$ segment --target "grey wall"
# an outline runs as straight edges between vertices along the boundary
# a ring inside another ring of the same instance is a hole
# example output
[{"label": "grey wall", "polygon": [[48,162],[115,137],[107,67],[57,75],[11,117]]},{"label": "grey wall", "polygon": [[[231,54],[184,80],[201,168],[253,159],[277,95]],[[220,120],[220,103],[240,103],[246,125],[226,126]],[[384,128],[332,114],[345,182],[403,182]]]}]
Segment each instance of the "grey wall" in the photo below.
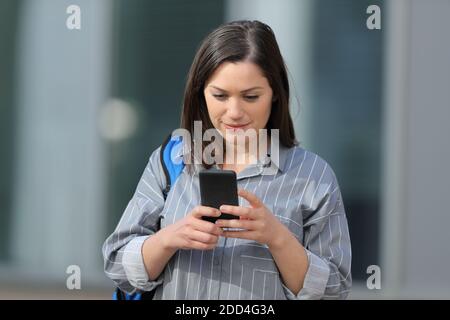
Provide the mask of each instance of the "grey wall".
[{"label": "grey wall", "polygon": [[406,155],[409,160],[406,164],[407,175],[405,186],[406,204],[405,211],[405,281],[412,290],[424,288],[434,291],[444,290],[450,298],[450,277],[449,273],[450,259],[450,201],[450,142],[450,44],[448,16],[450,12],[450,0],[434,0],[430,2],[414,0],[411,9],[411,26],[409,94],[409,111],[407,115],[407,146]]},{"label": "grey wall", "polygon": [[384,223],[382,228],[384,285],[387,290],[386,294],[401,297],[450,297],[450,277],[448,273],[450,262],[450,233],[448,229],[450,224],[449,195],[450,171],[448,167],[450,160],[450,127],[447,123],[450,119],[450,49],[448,15],[450,11],[450,1],[445,0],[422,1],[421,0],[391,2],[388,21],[389,35],[387,46],[385,118],[386,122],[385,134]]}]

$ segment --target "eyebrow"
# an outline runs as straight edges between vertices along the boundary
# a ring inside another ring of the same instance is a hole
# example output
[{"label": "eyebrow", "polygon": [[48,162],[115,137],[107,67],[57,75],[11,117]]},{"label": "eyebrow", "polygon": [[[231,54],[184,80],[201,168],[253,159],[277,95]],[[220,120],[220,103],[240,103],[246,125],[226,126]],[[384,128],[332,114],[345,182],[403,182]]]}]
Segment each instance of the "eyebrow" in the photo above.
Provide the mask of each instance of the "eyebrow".
[{"label": "eyebrow", "polygon": [[[243,93],[256,89],[263,89],[263,87],[257,86],[255,87],[254,87],[247,89],[241,91],[241,93]],[[211,87],[224,92],[228,92],[227,91],[218,87],[211,85],[209,86]]]}]

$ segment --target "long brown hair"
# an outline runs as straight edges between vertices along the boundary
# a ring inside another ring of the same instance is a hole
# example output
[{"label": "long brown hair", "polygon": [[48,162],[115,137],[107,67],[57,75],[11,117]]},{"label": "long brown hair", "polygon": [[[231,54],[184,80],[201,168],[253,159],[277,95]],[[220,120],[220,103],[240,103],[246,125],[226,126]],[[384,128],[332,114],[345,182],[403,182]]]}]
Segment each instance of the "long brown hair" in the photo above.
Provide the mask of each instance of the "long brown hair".
[{"label": "long brown hair", "polygon": [[[297,145],[293,124],[289,110],[289,86],[286,67],[274,34],[269,26],[259,21],[241,20],[223,24],[209,34],[203,41],[195,56],[189,72],[185,89],[183,103],[183,109],[181,119],[181,128],[186,129],[194,139],[194,121],[202,121],[202,137],[205,130],[214,128],[209,116],[203,90],[208,79],[223,62],[236,62],[249,61],[259,66],[267,79],[273,91],[273,99],[271,111],[266,128],[270,135],[270,129],[279,129],[279,140],[281,144],[289,148]],[[210,143],[202,141],[202,151]],[[212,167],[202,160],[204,168]],[[191,159],[193,159],[194,148],[191,148]]]}]

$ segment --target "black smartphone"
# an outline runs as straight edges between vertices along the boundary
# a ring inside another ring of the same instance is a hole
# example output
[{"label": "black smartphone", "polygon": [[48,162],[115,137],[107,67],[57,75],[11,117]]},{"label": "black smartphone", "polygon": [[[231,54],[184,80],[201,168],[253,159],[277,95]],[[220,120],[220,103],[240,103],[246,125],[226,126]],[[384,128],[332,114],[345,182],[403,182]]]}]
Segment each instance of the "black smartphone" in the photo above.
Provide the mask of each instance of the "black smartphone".
[{"label": "black smartphone", "polygon": [[[203,170],[199,172],[199,176],[201,199],[201,205],[219,209],[221,205],[231,205],[238,206],[237,181],[235,172],[231,170],[220,170],[213,169],[209,170]],[[239,216],[226,213],[223,213],[218,217],[203,216],[202,219],[213,223],[218,219],[239,219]]]}]

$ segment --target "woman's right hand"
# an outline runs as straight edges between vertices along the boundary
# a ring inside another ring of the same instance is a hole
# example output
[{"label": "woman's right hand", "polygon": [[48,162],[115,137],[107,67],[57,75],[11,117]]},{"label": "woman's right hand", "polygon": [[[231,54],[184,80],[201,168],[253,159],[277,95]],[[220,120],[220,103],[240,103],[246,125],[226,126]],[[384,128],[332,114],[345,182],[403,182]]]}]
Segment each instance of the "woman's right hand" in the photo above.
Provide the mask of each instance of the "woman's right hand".
[{"label": "woman's right hand", "polygon": [[219,217],[221,213],[219,210],[211,207],[201,206],[197,206],[192,210],[182,219],[173,224],[167,226],[159,231],[163,233],[163,243],[165,247],[173,250],[184,249],[210,250],[216,247],[219,237],[223,232],[221,228],[212,222],[202,220],[201,216]]}]

